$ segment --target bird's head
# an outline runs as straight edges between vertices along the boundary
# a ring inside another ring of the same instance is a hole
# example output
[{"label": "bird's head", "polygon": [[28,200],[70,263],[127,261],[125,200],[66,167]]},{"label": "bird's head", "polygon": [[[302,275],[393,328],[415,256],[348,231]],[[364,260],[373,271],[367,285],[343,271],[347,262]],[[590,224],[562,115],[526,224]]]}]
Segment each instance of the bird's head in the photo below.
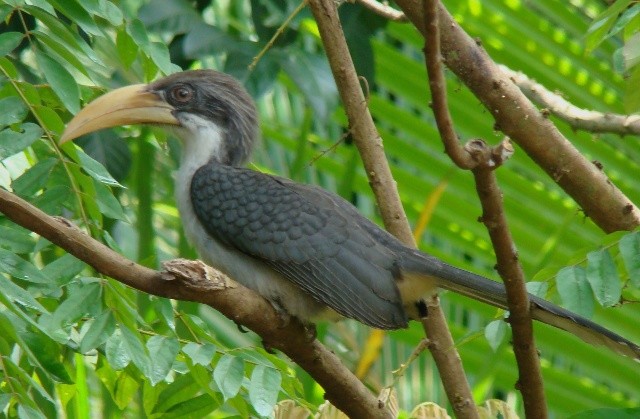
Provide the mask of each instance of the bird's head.
[{"label": "bird's head", "polygon": [[237,80],[226,74],[211,70],[193,70],[173,74],[149,84],[140,84],[119,88],[100,97],[83,108],[69,123],[61,138],[61,144],[100,129],[133,124],[150,124],[168,127],[189,148],[196,152],[203,146],[209,150],[199,150],[204,153],[208,151],[214,159],[223,164],[236,166],[245,163],[250,156],[254,144],[258,136],[257,114],[253,100]]}]

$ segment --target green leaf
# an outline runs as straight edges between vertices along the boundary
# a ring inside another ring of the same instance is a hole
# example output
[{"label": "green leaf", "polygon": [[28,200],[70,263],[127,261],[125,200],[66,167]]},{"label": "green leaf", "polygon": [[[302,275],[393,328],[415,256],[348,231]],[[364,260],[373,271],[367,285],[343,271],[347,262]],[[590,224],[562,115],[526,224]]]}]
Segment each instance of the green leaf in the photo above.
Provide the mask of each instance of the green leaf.
[{"label": "green leaf", "polygon": [[43,283],[45,284],[50,282],[48,278],[41,273],[41,271],[28,261],[17,255],[9,251],[0,248],[0,272],[4,273],[23,280],[36,283]]},{"label": "green leaf", "polygon": [[63,286],[81,272],[87,265],[82,261],[70,254],[67,253],[60,257],[59,257],[44,267],[41,271],[41,273],[52,281],[55,281],[56,286]]},{"label": "green leaf", "polygon": [[59,161],[58,159],[51,157],[40,161],[26,171],[12,182],[11,186],[16,194],[22,197],[27,197],[32,196],[44,188],[48,181],[50,173]]},{"label": "green leaf", "polygon": [[625,236],[620,240],[619,245],[620,253],[624,262],[625,267],[630,278],[631,283],[635,288],[640,288],[640,232],[636,231]]},{"label": "green leaf", "polygon": [[572,266],[561,269],[557,275],[556,280],[558,291],[563,303],[564,307],[571,311],[581,315],[587,318],[592,318],[594,310],[594,300],[592,291],[586,276],[584,268],[577,266]]},{"label": "green leaf", "polygon": [[14,253],[28,253],[33,251],[35,245],[35,241],[31,234],[31,232],[18,226],[13,226],[9,227],[0,225],[0,247]]},{"label": "green leaf", "polygon": [[50,215],[60,215],[62,207],[72,196],[71,190],[68,186],[56,185],[45,190],[45,192],[35,198],[30,202],[41,210]]},{"label": "green leaf", "polygon": [[542,282],[530,281],[530,282],[525,283],[527,291],[531,294],[539,297],[544,299],[546,295],[548,289],[548,285],[546,282]]},{"label": "green leaf", "polygon": [[613,258],[607,250],[601,250],[592,252],[587,255],[587,266],[586,275],[589,282],[599,303],[606,307],[615,305],[620,302],[622,287],[621,283]]},{"label": "green leaf", "polygon": [[156,42],[152,42],[146,51],[163,74],[170,74],[180,70],[180,68],[172,63],[168,49],[164,43]]},{"label": "green leaf", "polygon": [[182,351],[189,356],[194,364],[199,365],[206,366],[210,364],[214,355],[215,355],[216,349],[215,345],[207,343],[203,344],[199,344],[194,342],[190,342],[183,347]]},{"label": "green leaf", "polygon": [[0,132],[0,160],[11,156],[20,152],[29,146],[38,139],[39,139],[43,131],[38,125],[31,123],[26,123],[21,126],[22,130],[20,132],[7,128],[1,131]]},{"label": "green leaf", "polygon": [[334,79],[325,57],[321,55],[312,55],[304,53],[297,51],[288,55],[281,61],[282,67],[295,83],[295,84],[301,91],[319,119],[326,119],[335,106],[337,99],[337,92]]},{"label": "green leaf", "polygon": [[221,404],[209,394],[202,394],[176,405],[167,411],[162,416],[163,419],[176,418],[183,418],[187,417],[192,418],[200,418],[205,417]]},{"label": "green leaf", "polygon": [[244,362],[241,358],[228,354],[224,354],[216,364],[213,376],[215,382],[223,394],[225,401],[235,396],[238,392],[241,386],[244,376]]},{"label": "green leaf", "polygon": [[146,344],[148,350],[151,357],[151,369],[149,377],[152,387],[161,381],[163,381],[169,372],[180,349],[180,346],[177,339],[155,335],[150,338]]},{"label": "green leaf", "polygon": [[122,337],[123,347],[127,352],[129,357],[138,368],[146,377],[150,377],[151,365],[151,361],[148,353],[142,342],[142,339],[137,330],[131,330],[125,327],[121,327],[120,330]]},{"label": "green leaf", "polygon": [[46,417],[43,413],[28,405],[20,404],[17,408],[18,417],[28,419],[46,419]]},{"label": "green leaf", "polygon": [[0,35],[0,56],[5,56],[12,52],[20,43],[24,37],[24,34],[17,32],[5,32]]},{"label": "green leaf", "polygon": [[136,395],[139,387],[138,381],[125,370],[120,373],[116,381],[114,396],[114,401],[119,409],[123,410],[130,406],[133,399]]},{"label": "green leaf", "polygon": [[4,275],[0,275],[0,290],[10,301],[18,304],[24,307],[34,309],[43,314],[48,314],[48,312],[38,301],[34,299],[32,295],[12,282],[7,279]]},{"label": "green leaf", "polygon": [[73,76],[67,71],[65,67],[60,64],[41,51],[37,51],[35,56],[39,67],[42,71],[47,81],[55,93],[60,99],[63,105],[73,114],[79,113],[80,108],[80,96],[78,86]]},{"label": "green leaf", "polygon": [[91,322],[89,329],[82,338],[79,349],[81,353],[85,353],[105,343],[110,336],[112,336],[115,330],[115,319],[111,311],[106,310]]},{"label": "green leaf", "polygon": [[118,329],[106,340],[105,354],[109,365],[116,371],[124,369],[131,361],[131,358],[127,349],[126,349],[120,329]]},{"label": "green leaf", "polygon": [[93,20],[92,16],[75,0],[64,0],[63,4],[61,4],[56,0],[48,0],[57,10],[65,15],[73,22],[77,23],[83,30],[92,35],[101,35],[101,31]]},{"label": "green leaf", "polygon": [[21,121],[26,117],[27,113],[27,108],[21,98],[14,96],[9,96],[4,98],[0,99],[0,107],[3,111],[0,114],[0,127],[4,127]]},{"label": "green leaf", "polygon": [[174,406],[192,398],[200,389],[198,385],[189,374],[177,376],[176,380],[165,389],[161,393],[158,399],[159,403],[155,407],[153,411],[155,413],[165,412]]},{"label": "green leaf", "polygon": [[60,358],[61,350],[60,345],[51,339],[43,333],[39,331],[29,331],[25,330],[21,332],[21,337],[29,347],[32,353],[37,359],[41,366],[52,375],[52,378],[61,383],[72,384],[73,381]]},{"label": "green leaf", "polygon": [[46,326],[49,336],[61,343],[66,343],[70,336],[71,328],[79,319],[95,310],[101,306],[101,296],[102,288],[99,282],[91,282],[68,288],[70,294],[58,307],[53,313]]},{"label": "green leaf", "polygon": [[489,323],[485,328],[485,337],[491,347],[495,353],[500,346],[503,342],[507,331],[507,326],[504,320],[500,319],[501,320],[495,320]]},{"label": "green leaf", "polygon": [[116,38],[116,47],[118,54],[119,58],[122,62],[125,68],[129,68],[136,58],[138,53],[138,46],[132,37],[124,29],[118,31]]},{"label": "green leaf", "polygon": [[624,419],[637,419],[640,415],[640,408],[629,408],[625,409],[617,408],[598,408],[600,409],[595,409],[583,411],[569,416],[568,415],[567,419],[603,419],[607,418]]},{"label": "green leaf", "polygon": [[77,150],[78,162],[80,165],[91,177],[100,182],[110,186],[122,187],[109,173],[104,167],[104,166],[89,156],[81,150]]},{"label": "green leaf", "polygon": [[115,197],[109,187],[104,184],[99,182],[94,179],[94,183],[96,194],[95,199],[101,212],[106,216],[110,218],[124,221],[128,221],[126,216],[120,203]]},{"label": "green leaf", "polygon": [[132,158],[130,150],[126,140],[117,136],[107,131],[98,131],[75,141],[82,149],[85,153],[103,165],[116,181],[120,181],[126,177],[131,168]]},{"label": "green leaf", "polygon": [[136,19],[129,24],[127,32],[129,33],[139,48],[143,49],[146,53],[149,45],[149,39],[145,28],[143,23],[140,20]]},{"label": "green leaf", "polygon": [[262,416],[270,416],[276,403],[280,389],[282,377],[278,370],[261,365],[257,365],[254,369],[251,376],[249,387],[249,398],[252,405],[257,413]]},{"label": "green leaf", "polygon": [[31,32],[39,41],[67,62],[77,70],[89,78],[89,74],[86,67],[79,59],[75,51],[72,51],[67,44],[63,42],[58,38],[53,35],[36,30]]},{"label": "green leaf", "polygon": [[190,3],[186,0],[176,0],[167,2],[163,0],[154,0],[142,6],[138,12],[138,16],[149,30],[158,30],[163,32],[176,33],[186,33],[190,31],[197,22],[201,21],[201,17]]}]

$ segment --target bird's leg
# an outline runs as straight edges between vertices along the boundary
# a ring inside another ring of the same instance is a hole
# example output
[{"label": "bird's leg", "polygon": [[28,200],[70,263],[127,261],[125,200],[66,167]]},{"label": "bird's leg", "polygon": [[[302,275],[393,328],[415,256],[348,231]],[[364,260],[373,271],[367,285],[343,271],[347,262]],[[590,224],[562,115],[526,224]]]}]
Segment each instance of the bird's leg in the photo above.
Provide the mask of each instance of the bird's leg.
[{"label": "bird's leg", "polygon": [[417,311],[419,315],[419,318],[426,318],[428,315],[428,307],[424,299],[419,299],[415,304]]}]

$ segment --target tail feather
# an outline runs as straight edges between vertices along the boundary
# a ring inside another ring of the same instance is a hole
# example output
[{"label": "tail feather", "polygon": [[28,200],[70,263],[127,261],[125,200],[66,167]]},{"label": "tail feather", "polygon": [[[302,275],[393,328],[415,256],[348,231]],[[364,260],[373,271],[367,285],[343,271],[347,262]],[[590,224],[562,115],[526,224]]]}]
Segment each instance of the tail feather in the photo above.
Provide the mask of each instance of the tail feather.
[{"label": "tail feather", "polygon": [[[435,258],[415,251],[408,260],[404,260],[402,270],[411,274],[406,277],[416,278],[418,273],[432,281],[435,277],[438,287],[446,289],[502,309],[508,309],[506,291],[503,284],[491,280],[447,264]],[[532,318],[555,327],[566,331],[595,346],[604,346],[617,353],[640,361],[640,346],[624,338],[596,323],[533,295],[529,294]]]}]

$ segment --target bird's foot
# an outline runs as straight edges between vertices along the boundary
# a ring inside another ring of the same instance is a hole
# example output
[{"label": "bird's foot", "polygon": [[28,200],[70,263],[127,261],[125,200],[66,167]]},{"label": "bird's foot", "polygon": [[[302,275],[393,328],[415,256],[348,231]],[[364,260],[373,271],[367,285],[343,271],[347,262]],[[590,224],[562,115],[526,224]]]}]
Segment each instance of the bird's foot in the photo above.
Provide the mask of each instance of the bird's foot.
[{"label": "bird's foot", "polygon": [[279,300],[269,300],[272,306],[276,312],[279,322],[277,327],[281,329],[286,327],[290,324],[291,320],[291,316],[286,310]]},{"label": "bird's foot", "polygon": [[272,355],[276,354],[276,352],[274,348],[269,343],[264,340],[262,340],[262,345],[266,352]]},{"label": "bird's foot", "polygon": [[315,324],[311,323],[304,323],[303,325],[305,333],[306,342],[309,343],[313,342],[317,337],[317,330]]}]

